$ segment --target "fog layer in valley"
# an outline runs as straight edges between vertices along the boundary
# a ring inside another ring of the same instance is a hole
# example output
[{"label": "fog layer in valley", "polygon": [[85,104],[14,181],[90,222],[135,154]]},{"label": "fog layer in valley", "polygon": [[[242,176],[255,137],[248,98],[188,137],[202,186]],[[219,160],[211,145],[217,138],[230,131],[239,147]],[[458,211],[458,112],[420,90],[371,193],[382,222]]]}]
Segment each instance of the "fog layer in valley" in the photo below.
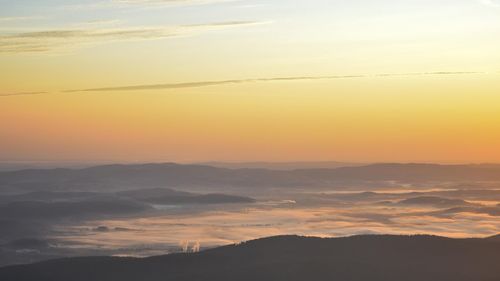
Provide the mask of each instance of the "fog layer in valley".
[{"label": "fog layer in valley", "polygon": [[500,233],[500,165],[462,165],[452,166],[409,164],[384,164],[335,168],[286,169],[272,170],[255,167],[253,162],[250,168],[235,169],[197,165],[155,164],[147,165],[114,165],[77,169],[27,170],[0,173],[0,265],[26,263],[59,257],[91,255],[148,256],[175,252],[192,251],[264,237],[286,234],[327,237],[349,236],[356,234],[429,234],[452,237],[486,237]]}]

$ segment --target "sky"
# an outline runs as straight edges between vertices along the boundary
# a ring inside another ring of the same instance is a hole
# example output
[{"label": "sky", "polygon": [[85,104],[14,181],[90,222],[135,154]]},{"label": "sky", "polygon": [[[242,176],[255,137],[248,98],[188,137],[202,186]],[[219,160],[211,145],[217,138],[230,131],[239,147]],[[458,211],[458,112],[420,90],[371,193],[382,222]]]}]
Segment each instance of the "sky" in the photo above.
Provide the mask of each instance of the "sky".
[{"label": "sky", "polygon": [[63,0],[0,0],[0,161],[183,162],[210,161],[322,161],[378,162],[500,162],[500,0],[309,0]]}]

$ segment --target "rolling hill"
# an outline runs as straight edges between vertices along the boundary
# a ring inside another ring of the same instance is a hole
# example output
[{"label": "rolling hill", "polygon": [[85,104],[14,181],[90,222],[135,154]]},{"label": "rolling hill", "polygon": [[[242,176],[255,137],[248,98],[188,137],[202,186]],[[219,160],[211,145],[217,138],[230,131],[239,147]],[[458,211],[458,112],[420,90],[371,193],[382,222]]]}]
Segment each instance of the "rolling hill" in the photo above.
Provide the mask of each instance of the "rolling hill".
[{"label": "rolling hill", "polygon": [[51,190],[123,190],[135,188],[154,188],[203,187],[207,188],[214,187],[244,188],[251,187],[304,187],[308,186],[327,187],[340,183],[358,182],[396,181],[400,182],[463,181],[500,181],[500,165],[447,165],[425,164],[376,164],[358,167],[346,167],[331,169],[270,170],[266,169],[231,169],[197,165],[182,165],[171,163],[164,164],[118,165],[99,166],[81,169],[24,170],[11,172],[0,172],[0,191],[13,191],[26,190],[30,191]]},{"label": "rolling hill", "polygon": [[135,258],[99,257],[74,258],[55,260],[28,265],[13,266],[0,268],[0,280],[7,281],[108,281],[112,280],[129,281],[166,281],[170,280],[181,281],[231,281],[235,280],[244,281],[256,280],[265,281],[323,280],[376,281],[415,281],[428,280],[451,281],[496,281],[500,275],[498,264],[500,257],[500,242],[497,238],[481,239],[452,239],[430,236],[361,236],[327,239],[292,236],[281,236],[251,241],[237,245],[227,246],[191,254],[176,254],[139,259]]}]

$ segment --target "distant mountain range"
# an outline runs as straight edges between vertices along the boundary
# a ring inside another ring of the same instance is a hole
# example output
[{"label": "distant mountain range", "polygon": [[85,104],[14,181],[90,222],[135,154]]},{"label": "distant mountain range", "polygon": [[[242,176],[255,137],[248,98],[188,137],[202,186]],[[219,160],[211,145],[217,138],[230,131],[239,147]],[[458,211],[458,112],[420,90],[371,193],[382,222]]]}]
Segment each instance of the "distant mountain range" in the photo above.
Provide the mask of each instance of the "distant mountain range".
[{"label": "distant mountain range", "polygon": [[194,163],[194,164],[214,167],[234,169],[259,169],[282,170],[312,169],[333,169],[343,167],[351,167],[368,165],[365,163],[337,162],[338,161],[318,161],[316,162],[210,162]]},{"label": "distant mountain range", "polygon": [[500,165],[448,165],[426,164],[376,164],[364,166],[335,168],[284,170],[254,169],[232,169],[198,165],[182,165],[171,163],[164,164],[120,165],[110,165],[79,169],[67,169],[25,170],[10,172],[0,172],[0,191],[41,190],[125,190],[133,188],[145,188],[210,187],[228,187],[232,188],[245,187],[329,187],[341,184],[382,181],[412,182],[449,181],[500,181]]},{"label": "distant mountain range", "polygon": [[100,257],[74,258],[55,260],[28,265],[13,266],[0,268],[0,281],[108,281],[112,280],[129,281],[235,281],[292,281],[315,280],[382,281],[420,281],[424,280],[441,281],[497,281],[500,275],[498,263],[500,259],[500,236],[483,239],[452,239],[430,236],[358,236],[346,238],[323,239],[292,236],[280,236],[252,241],[232,246],[227,246],[190,254],[176,254],[140,259],[134,258]]}]

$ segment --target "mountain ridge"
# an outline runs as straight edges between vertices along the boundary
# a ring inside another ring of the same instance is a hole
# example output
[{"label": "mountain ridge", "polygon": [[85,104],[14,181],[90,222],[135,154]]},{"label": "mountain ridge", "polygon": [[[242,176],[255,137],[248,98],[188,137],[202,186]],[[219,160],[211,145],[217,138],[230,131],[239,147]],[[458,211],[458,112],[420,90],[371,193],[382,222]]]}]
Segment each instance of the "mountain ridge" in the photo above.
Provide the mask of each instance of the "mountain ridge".
[{"label": "mountain ridge", "polygon": [[14,191],[37,190],[78,190],[82,191],[97,190],[125,190],[139,187],[146,188],[208,187],[252,188],[281,187],[293,188],[298,187],[324,187],[357,185],[365,183],[378,183],[396,182],[411,183],[461,181],[465,182],[474,181],[500,181],[500,165],[487,164],[473,165],[406,164],[393,164],[389,163],[373,164],[365,166],[317,169],[278,170],[245,168],[237,169],[220,168],[200,165],[188,165],[172,163],[155,164],[126,165],[120,164],[97,166],[79,169],[71,169],[23,170],[11,172],[0,172],[0,189]]},{"label": "mountain ridge", "polygon": [[76,281],[91,280],[98,281],[111,280],[132,281],[181,280],[185,281],[204,280],[239,280],[243,281],[258,280],[267,281],[294,280],[350,280],[393,281],[400,280],[415,281],[420,280],[461,281],[494,281],[500,274],[499,266],[494,266],[500,257],[500,244],[498,240],[486,238],[453,239],[444,237],[423,235],[407,236],[381,235],[365,235],[339,238],[323,238],[292,236],[280,236],[264,238],[189,254],[175,254],[145,258],[91,257],[59,259],[28,265],[22,265],[0,268],[0,279],[4,281]]}]

